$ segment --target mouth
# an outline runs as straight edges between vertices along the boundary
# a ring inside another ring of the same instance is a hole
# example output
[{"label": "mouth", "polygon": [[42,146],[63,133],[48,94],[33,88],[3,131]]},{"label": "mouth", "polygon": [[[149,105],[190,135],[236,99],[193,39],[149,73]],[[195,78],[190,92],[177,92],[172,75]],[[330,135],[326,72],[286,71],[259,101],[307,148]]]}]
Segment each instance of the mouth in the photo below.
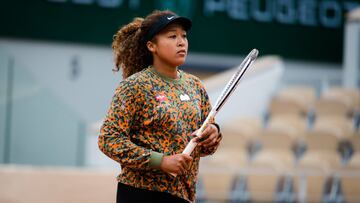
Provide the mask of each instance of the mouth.
[{"label": "mouth", "polygon": [[187,55],[186,54],[186,50],[180,50],[176,53],[179,54]]}]

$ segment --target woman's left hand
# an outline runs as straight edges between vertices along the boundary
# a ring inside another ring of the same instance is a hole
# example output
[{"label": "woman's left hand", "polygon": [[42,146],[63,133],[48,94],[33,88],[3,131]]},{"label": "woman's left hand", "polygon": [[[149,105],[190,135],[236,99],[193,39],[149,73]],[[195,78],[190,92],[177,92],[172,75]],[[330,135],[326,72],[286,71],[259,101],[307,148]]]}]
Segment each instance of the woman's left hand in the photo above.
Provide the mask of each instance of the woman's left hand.
[{"label": "woman's left hand", "polygon": [[[214,147],[218,145],[218,140],[220,136],[220,135],[216,126],[212,124],[209,124],[207,127],[199,137],[195,137],[194,140],[197,144],[199,146],[203,146],[207,148],[209,148]],[[198,130],[197,130],[190,135],[195,136]]]}]

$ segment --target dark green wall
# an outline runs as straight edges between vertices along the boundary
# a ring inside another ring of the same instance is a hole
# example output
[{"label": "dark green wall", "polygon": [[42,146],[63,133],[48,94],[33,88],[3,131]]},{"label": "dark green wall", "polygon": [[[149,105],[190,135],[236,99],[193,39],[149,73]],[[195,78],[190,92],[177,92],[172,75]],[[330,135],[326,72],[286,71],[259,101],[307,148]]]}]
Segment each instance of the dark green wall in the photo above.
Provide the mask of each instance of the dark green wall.
[{"label": "dark green wall", "polygon": [[146,15],[154,9],[169,8],[181,14],[192,18],[194,25],[189,34],[190,46],[190,51],[206,53],[214,53],[238,55],[246,54],[253,48],[259,49],[261,54],[278,54],[286,58],[313,61],[320,61],[341,63],[342,59],[343,39],[343,25],[345,13],[351,8],[360,5],[360,0],[348,0],[342,1],[330,0],[198,0],[80,0],[4,0],[0,4],[0,36],[8,37],[72,42],[98,44],[110,46],[112,38],[118,27],[130,21],[133,17]]}]

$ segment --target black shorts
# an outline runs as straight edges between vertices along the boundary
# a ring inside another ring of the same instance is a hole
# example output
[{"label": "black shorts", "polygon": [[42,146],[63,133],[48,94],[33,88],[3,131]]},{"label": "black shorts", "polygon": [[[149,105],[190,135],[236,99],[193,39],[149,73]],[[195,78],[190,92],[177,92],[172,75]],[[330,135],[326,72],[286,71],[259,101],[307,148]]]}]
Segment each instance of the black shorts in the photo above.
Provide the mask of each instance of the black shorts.
[{"label": "black shorts", "polygon": [[141,189],[130,186],[120,183],[118,183],[117,194],[116,202],[119,203],[144,203],[148,202],[165,203],[187,203],[189,202],[183,199],[164,192],[152,191],[144,189]]}]

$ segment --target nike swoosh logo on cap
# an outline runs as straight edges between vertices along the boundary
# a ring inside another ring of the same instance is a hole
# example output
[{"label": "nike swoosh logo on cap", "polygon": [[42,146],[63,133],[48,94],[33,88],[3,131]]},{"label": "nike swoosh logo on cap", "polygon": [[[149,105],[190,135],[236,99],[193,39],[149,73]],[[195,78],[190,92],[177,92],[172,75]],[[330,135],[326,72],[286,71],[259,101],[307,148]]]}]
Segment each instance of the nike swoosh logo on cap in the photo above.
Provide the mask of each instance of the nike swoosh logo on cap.
[{"label": "nike swoosh logo on cap", "polygon": [[167,17],[168,20],[170,20],[174,18],[176,16],[170,16],[172,17]]}]

